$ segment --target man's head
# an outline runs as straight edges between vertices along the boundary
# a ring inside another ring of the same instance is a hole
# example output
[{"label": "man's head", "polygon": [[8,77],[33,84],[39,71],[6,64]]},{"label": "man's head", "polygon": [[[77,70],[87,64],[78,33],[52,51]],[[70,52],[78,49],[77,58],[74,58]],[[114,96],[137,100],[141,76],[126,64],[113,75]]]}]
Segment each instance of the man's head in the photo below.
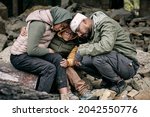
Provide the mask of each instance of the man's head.
[{"label": "man's head", "polygon": [[92,26],[92,20],[83,15],[79,13],[77,13],[74,17],[70,24],[70,27],[73,32],[78,34],[79,37],[85,38],[89,37],[91,32]]}]

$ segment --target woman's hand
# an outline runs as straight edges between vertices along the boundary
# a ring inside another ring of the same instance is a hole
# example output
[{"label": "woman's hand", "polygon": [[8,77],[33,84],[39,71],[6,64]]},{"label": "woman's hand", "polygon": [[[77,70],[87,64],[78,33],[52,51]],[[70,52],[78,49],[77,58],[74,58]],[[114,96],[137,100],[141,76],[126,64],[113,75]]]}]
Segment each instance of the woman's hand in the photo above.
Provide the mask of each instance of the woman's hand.
[{"label": "woman's hand", "polygon": [[49,48],[48,47],[49,53],[55,53],[53,49]]},{"label": "woman's hand", "polygon": [[27,34],[26,27],[22,27],[20,31],[20,35],[23,36],[27,36]]},{"label": "woman's hand", "polygon": [[60,61],[60,66],[65,68],[68,67],[68,63],[66,59],[62,59],[61,63]]}]

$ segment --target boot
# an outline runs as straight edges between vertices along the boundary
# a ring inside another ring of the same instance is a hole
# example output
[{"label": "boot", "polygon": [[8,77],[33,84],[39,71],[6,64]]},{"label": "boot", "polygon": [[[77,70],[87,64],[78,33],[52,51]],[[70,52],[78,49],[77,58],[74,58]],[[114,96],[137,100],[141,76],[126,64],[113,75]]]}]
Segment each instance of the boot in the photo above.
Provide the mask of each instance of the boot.
[{"label": "boot", "polygon": [[90,90],[88,90],[82,94],[80,98],[82,100],[96,100],[98,98],[92,94]]},{"label": "boot", "polygon": [[120,94],[126,89],[127,85],[124,80],[119,81],[117,84],[115,84],[109,89],[114,91],[118,94]]}]

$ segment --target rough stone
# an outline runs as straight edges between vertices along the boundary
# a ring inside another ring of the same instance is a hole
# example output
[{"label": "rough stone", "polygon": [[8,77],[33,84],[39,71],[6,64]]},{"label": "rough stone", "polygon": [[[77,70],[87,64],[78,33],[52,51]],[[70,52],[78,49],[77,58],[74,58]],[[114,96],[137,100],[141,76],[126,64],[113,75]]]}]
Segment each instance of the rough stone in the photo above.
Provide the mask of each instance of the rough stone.
[{"label": "rough stone", "polygon": [[143,50],[137,50],[137,58],[141,66],[139,67],[141,68],[149,63],[150,63],[150,53],[142,51]]},{"label": "rough stone", "polygon": [[142,89],[141,87],[135,79],[132,79],[129,85],[134,89],[138,90],[138,91]]},{"label": "rough stone", "polygon": [[10,46],[6,48],[1,52],[0,53],[0,59],[4,62],[10,64],[10,50],[11,46]]},{"label": "rough stone", "polygon": [[128,100],[129,99],[127,95],[128,91],[126,90],[124,91],[119,95],[118,94],[115,98],[115,100]]},{"label": "rough stone", "polygon": [[3,19],[7,20],[8,18],[8,10],[6,6],[2,3],[0,1],[0,15]]},{"label": "rough stone", "polygon": [[150,88],[148,84],[148,82],[144,82],[147,80],[143,80],[146,78],[144,78],[136,82],[138,83],[138,84],[141,88],[141,90],[150,90]]},{"label": "rough stone", "polygon": [[137,100],[150,100],[150,90],[141,90],[138,95],[134,96],[134,99]]},{"label": "rough stone", "polygon": [[101,98],[102,97],[105,90],[106,89],[96,89],[92,91],[93,95],[97,97],[99,97],[100,100]]},{"label": "rough stone", "polygon": [[133,14],[132,13],[128,11],[123,8],[119,9],[113,9],[107,12],[108,15],[112,18],[120,23],[120,25],[125,26],[126,25],[126,21],[131,20],[131,17],[134,17],[132,16]]},{"label": "rough stone", "polygon": [[126,95],[132,98],[138,94],[139,92],[133,89],[134,90],[132,90]]},{"label": "rough stone", "polygon": [[147,86],[147,88],[148,86],[150,90],[150,77],[144,77],[143,81],[144,81]]},{"label": "rough stone", "polygon": [[100,87],[101,80],[100,79],[96,79],[92,81],[93,88],[95,89],[99,89]]},{"label": "rough stone", "polygon": [[5,35],[1,34],[0,35],[0,53],[4,48],[5,46],[7,41],[7,37]]},{"label": "rough stone", "polygon": [[67,8],[65,7],[69,6],[69,4],[70,0],[61,0],[61,7],[63,8]]},{"label": "rough stone", "polygon": [[126,89],[127,92],[128,90],[128,92],[132,90],[132,87],[128,85]]},{"label": "rough stone", "polygon": [[111,100],[115,98],[116,94],[116,92],[106,89],[105,90],[103,93],[102,97],[99,98],[102,100]]},{"label": "rough stone", "polygon": [[3,62],[5,61],[0,60],[0,79],[5,80],[18,82],[25,86],[30,87],[28,88],[34,89],[36,85],[37,80],[37,76],[35,76],[35,75],[20,71],[14,68],[11,64],[5,63]]},{"label": "rough stone", "polygon": [[0,26],[1,30],[0,28],[0,34],[5,34],[6,33],[5,24],[4,20],[0,17]]},{"label": "rough stone", "polygon": [[0,99],[5,100],[20,100],[24,99],[29,100],[56,100],[60,99],[58,94],[48,94],[44,92],[39,92],[29,88],[21,85],[21,84],[10,81],[6,81],[0,80]]},{"label": "rough stone", "polygon": [[20,71],[16,69],[11,65],[10,60],[10,50],[11,46],[9,47],[8,47],[3,51],[0,53],[0,79],[13,81],[18,82],[25,86],[29,87],[33,89],[35,88],[37,80],[37,76],[35,76],[35,75]]},{"label": "rough stone", "polygon": [[147,64],[140,68],[138,72],[140,74],[144,77],[150,77],[150,63],[147,63]]},{"label": "rough stone", "polygon": [[13,19],[6,25],[6,29],[7,33],[8,31],[19,32],[20,32],[20,29],[24,26],[26,26],[26,22],[22,21],[18,19]]}]

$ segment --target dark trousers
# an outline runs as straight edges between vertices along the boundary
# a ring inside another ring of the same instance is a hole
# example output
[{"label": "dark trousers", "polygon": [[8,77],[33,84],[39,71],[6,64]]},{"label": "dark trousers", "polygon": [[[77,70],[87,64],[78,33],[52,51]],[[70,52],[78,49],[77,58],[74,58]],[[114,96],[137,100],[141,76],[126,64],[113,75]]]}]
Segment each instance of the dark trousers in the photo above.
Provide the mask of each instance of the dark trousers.
[{"label": "dark trousers", "polygon": [[11,55],[10,59],[12,64],[16,69],[31,73],[38,75],[38,80],[36,88],[36,90],[40,91],[44,91],[49,93],[51,89],[52,85],[55,79],[56,82],[55,82],[58,89],[65,87],[67,87],[67,79],[66,70],[60,66],[60,62],[62,59],[62,58],[59,54],[55,53],[51,53],[53,54],[47,54],[41,57],[28,56],[27,54],[17,55]]},{"label": "dark trousers", "polygon": [[96,77],[101,78],[108,81],[115,82],[115,83],[121,80],[122,79],[126,80],[127,79],[131,78],[136,74],[137,70],[139,67],[139,65],[134,63],[131,59],[128,58],[121,54],[114,51],[111,52],[107,54],[99,55],[93,57],[91,56],[83,56],[83,58],[81,62],[81,66],[77,67],[82,70],[83,70],[89,74]]}]

